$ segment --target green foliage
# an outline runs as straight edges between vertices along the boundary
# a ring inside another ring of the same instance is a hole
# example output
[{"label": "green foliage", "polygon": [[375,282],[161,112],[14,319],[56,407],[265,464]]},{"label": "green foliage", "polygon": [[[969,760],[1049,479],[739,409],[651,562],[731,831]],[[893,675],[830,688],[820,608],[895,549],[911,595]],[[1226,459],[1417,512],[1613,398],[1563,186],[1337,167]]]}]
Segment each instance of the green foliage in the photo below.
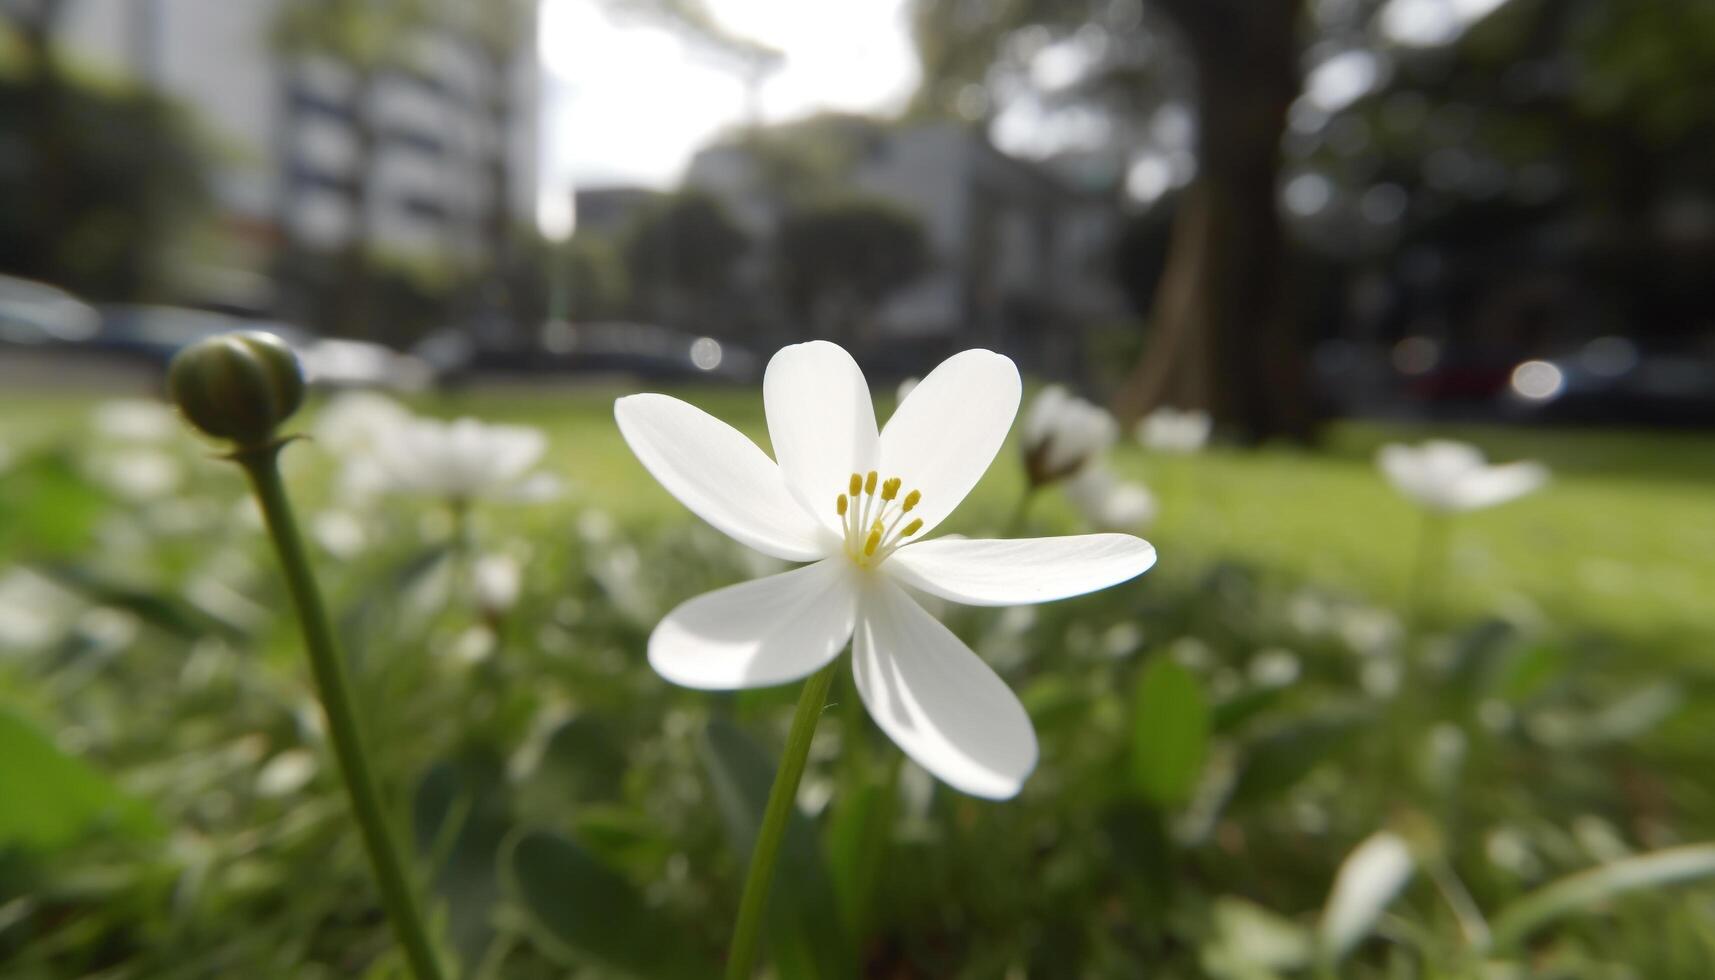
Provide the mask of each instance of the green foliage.
[{"label": "green foliage", "polygon": [[86,763],[57,749],[44,734],[14,713],[0,706],[0,767],[10,788],[5,805],[0,807],[0,854],[17,847],[41,852],[61,848],[95,831],[135,833],[152,828],[152,821],[145,807],[121,792],[106,777]]},{"label": "green foliage", "polygon": [[1196,785],[1206,755],[1210,730],[1209,710],[1198,680],[1190,671],[1168,659],[1158,658],[1142,671],[1136,695],[1132,760],[1133,782],[1144,798],[1157,805],[1169,806],[1185,802]]},{"label": "green foliage", "polygon": [[891,293],[926,272],[931,257],[920,221],[909,212],[883,199],[847,196],[806,205],[789,213],[781,224],[774,245],[774,258],[782,285],[796,314],[815,337],[850,337],[864,316]]},{"label": "green foliage", "polygon": [[[1317,924],[1339,869],[1361,842],[1387,827],[1409,840],[1420,865],[1337,967],[1354,980],[1407,976],[1708,976],[1715,962],[1706,841],[1714,840],[1715,674],[1709,667],[1707,483],[1715,468],[1707,437],[1468,429],[1497,459],[1536,454],[1557,469],[1549,491],[1457,527],[1444,613],[1416,638],[1400,633],[1413,514],[1381,485],[1369,462],[1377,442],[1418,432],[1346,425],[1323,451],[1217,451],[1169,466],[1128,449],[1113,464],[1161,491],[1160,566],[1134,585],[1021,613],[948,607],[945,620],[1019,692],[1038,728],[1042,762],[1017,800],[991,804],[933,785],[876,731],[843,671],[830,693],[774,889],[765,959],[776,977],[1152,977],[1299,980],[1314,976]],[[288,473],[342,637],[386,796],[412,837],[438,939],[472,980],[704,976],[716,973],[794,690],[720,695],[672,688],[646,666],[648,630],[679,600],[756,574],[758,565],[655,488],[613,431],[610,390],[562,396],[471,393],[424,407],[544,426],[573,501],[469,509],[461,534],[437,502],[347,497],[327,446],[307,440],[288,451]],[[27,826],[31,843],[0,856],[0,976],[384,976],[399,968],[313,706],[297,637],[237,477],[188,436],[141,446],[89,431],[87,401],[0,395],[0,638],[0,827]],[[947,529],[986,534],[1005,522],[1021,482],[1012,445]],[[471,559],[500,549],[527,566],[518,607],[490,618],[467,595]],[[179,481],[152,493],[114,483],[106,462],[139,451],[172,463]],[[757,393],[700,389],[688,398],[765,439]],[[1078,530],[1060,499],[1043,497],[1029,533]],[[325,526],[338,513],[356,520],[362,541],[338,552]],[[49,818],[39,807],[65,784],[87,816]],[[1463,892],[1493,935],[1470,934],[1447,896]],[[36,769],[8,761],[19,717]]]}]

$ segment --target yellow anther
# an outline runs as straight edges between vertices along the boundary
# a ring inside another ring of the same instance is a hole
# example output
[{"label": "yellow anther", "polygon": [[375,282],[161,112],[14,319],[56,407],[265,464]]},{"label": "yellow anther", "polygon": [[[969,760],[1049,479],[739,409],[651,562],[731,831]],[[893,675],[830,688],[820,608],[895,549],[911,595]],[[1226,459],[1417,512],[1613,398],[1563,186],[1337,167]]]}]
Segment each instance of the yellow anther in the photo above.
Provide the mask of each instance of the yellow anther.
[{"label": "yellow anther", "polygon": [[843,517],[847,514],[848,508],[848,497],[844,494],[840,494],[837,498],[836,506],[837,514]]},{"label": "yellow anther", "polygon": [[878,479],[878,475],[877,471],[871,470],[866,476],[863,489],[866,494],[874,495]]},{"label": "yellow anther", "polygon": [[886,501],[891,501],[897,496],[902,480],[897,477],[893,477],[883,482],[882,487],[882,499]]},{"label": "yellow anther", "polygon": [[921,493],[917,490],[913,490],[907,494],[903,502],[903,512],[909,512],[917,505],[921,498]]},{"label": "yellow anther", "polygon": [[882,531],[879,526],[871,530],[865,543],[863,551],[866,557],[874,555],[880,543],[882,536]]},{"label": "yellow anther", "polygon": [[871,533],[884,533],[885,529],[882,521],[878,518],[873,523],[871,529]]},{"label": "yellow anther", "polygon": [[863,483],[862,478],[859,474],[855,473],[850,476],[848,491],[851,497],[857,496],[862,490]]},{"label": "yellow anther", "polygon": [[902,533],[902,537],[908,537],[920,531],[923,526],[923,520],[919,518],[914,520],[906,526]]}]

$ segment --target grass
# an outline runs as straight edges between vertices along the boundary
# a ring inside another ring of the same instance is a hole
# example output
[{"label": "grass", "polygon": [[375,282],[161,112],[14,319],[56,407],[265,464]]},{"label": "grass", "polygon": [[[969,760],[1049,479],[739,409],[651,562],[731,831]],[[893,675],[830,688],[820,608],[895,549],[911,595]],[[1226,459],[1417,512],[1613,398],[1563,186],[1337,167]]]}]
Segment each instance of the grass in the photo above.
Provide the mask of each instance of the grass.
[{"label": "grass", "polygon": [[[1371,460],[1383,442],[1449,435],[1476,443],[1498,461],[1529,457],[1548,463],[1556,476],[1549,488],[1533,497],[1457,520],[1451,552],[1452,568],[1439,611],[1452,619],[1503,610],[1507,615],[1561,619],[1662,651],[1691,656],[1715,643],[1715,619],[1707,599],[1715,593],[1715,527],[1715,437],[1705,434],[1337,423],[1319,448],[1221,449],[1189,459],[1152,458],[1127,443],[1115,454],[1115,469],[1148,482],[1162,498],[1162,520],[1148,535],[1162,551],[1159,575],[1174,575],[1232,557],[1287,579],[1311,581],[1395,606],[1403,603],[1420,529],[1420,516],[1379,477]],[[461,392],[420,404],[426,410],[541,426],[552,438],[549,466],[571,483],[574,504],[605,510],[623,527],[690,518],[634,461],[611,420],[611,399],[632,389],[595,385],[571,388],[495,389]],[[16,442],[72,430],[88,413],[87,395],[0,396],[0,438]],[[1008,446],[965,507],[944,528],[949,531],[990,534],[1005,523],[1023,488],[1015,446]],[[767,445],[766,426],[758,390],[721,388],[674,391]],[[1032,506],[1032,527],[1043,530],[1073,530],[1072,512],[1051,490]],[[502,512],[497,519],[521,522],[534,534],[564,534],[562,509]]]},{"label": "grass", "polygon": [[[1476,443],[1497,460],[1536,458],[1554,469],[1555,481],[1538,495],[1457,521],[1444,612],[1452,618],[1503,609],[1517,615],[1566,618],[1625,640],[1689,652],[1715,644],[1715,619],[1706,598],[1715,594],[1715,437],[1697,434],[1338,423],[1329,430],[1324,448],[1223,449],[1190,459],[1151,458],[1129,444],[1116,453],[1115,468],[1148,482],[1162,498],[1162,522],[1147,535],[1162,549],[1161,573],[1231,556],[1285,577],[1307,579],[1390,604],[1403,603],[1420,527],[1419,514],[1383,481],[1373,465],[1374,450],[1385,442],[1449,435]],[[486,393],[457,399],[445,409],[544,426],[556,446],[553,465],[573,482],[580,501],[608,511],[623,524],[676,518],[684,510],[644,474],[619,437],[609,414],[613,388],[545,393]],[[1016,446],[1009,446],[946,530],[976,534],[1002,526],[1023,489]],[[677,393],[768,445],[760,395],[751,390],[702,390]],[[1072,530],[1072,512],[1050,491],[1031,510],[1037,528]]]}]

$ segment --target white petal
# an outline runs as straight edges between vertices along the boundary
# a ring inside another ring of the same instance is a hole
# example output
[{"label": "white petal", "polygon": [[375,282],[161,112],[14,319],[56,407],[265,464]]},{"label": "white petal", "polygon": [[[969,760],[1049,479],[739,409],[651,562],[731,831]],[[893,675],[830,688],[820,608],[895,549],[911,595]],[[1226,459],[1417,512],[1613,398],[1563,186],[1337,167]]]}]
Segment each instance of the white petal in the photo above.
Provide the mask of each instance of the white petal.
[{"label": "white petal", "polygon": [[1463,478],[1458,484],[1456,496],[1461,509],[1479,509],[1507,502],[1535,491],[1546,483],[1549,476],[1547,468],[1535,462],[1518,462],[1499,466],[1486,467]]},{"label": "white petal", "polygon": [[1031,722],[1022,705],[1002,680],[953,634],[888,579],[872,576],[866,586],[853,646],[853,669],[859,694],[875,723],[914,761],[951,787],[976,796],[1003,799],[1015,796],[1038,760],[1038,747]]},{"label": "white petal", "polygon": [[492,461],[492,469],[486,478],[496,481],[510,480],[522,475],[540,460],[546,450],[546,438],[540,430],[523,426],[498,425],[488,427],[488,454]]},{"label": "white petal", "polygon": [[894,413],[881,434],[879,468],[884,476],[901,476],[904,490],[920,489],[923,500],[913,514],[924,522],[924,534],[950,514],[981,478],[1004,441],[1019,407],[1021,385],[1017,368],[1008,357],[977,348],[950,357],[924,378]]},{"label": "white petal", "polygon": [[852,635],[857,605],[856,568],[841,557],[711,592],[685,602],[670,612],[652,632],[647,651],[652,667],[668,681],[692,688],[722,690],[769,686],[808,676],[838,655]]},{"label": "white petal", "polygon": [[637,394],[616,400],[614,413],[621,433],[636,456],[663,487],[704,520],[741,543],[775,557],[796,561],[820,560],[838,546],[829,532],[810,517],[788,492],[777,466],[743,434],[688,403],[660,394]]},{"label": "white petal", "polygon": [[792,495],[812,514],[832,528],[842,526],[835,510],[835,498],[844,491],[852,472],[866,473],[877,466],[878,438],[870,391],[859,367],[843,348],[823,340],[782,347],[767,364],[763,387],[766,415],[775,457]]},{"label": "white petal", "polygon": [[1395,833],[1381,830],[1359,844],[1340,866],[1325,908],[1320,928],[1322,943],[1329,954],[1338,959],[1367,934],[1385,909],[1409,880],[1414,870],[1414,861],[1408,845]]},{"label": "white petal", "polygon": [[952,601],[972,605],[1020,605],[1050,601],[1083,594],[1127,581],[1150,568],[1156,561],[1156,550],[1147,542],[1130,535],[1109,533],[1058,537],[999,540],[937,539],[908,545],[889,558],[881,568],[908,585]]}]

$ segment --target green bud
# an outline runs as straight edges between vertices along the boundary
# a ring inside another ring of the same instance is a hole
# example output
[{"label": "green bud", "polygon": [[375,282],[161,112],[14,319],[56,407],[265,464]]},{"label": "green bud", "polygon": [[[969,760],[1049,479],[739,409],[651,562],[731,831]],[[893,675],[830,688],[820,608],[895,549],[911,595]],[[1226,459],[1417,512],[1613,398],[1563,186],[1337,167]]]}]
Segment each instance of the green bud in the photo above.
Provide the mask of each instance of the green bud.
[{"label": "green bud", "polygon": [[234,441],[244,447],[261,445],[271,438],[276,428],[301,407],[305,385],[299,361],[287,344],[272,334],[259,331],[236,331],[208,338],[181,350],[171,362],[168,374],[169,393],[182,414],[192,425],[209,435]]}]

